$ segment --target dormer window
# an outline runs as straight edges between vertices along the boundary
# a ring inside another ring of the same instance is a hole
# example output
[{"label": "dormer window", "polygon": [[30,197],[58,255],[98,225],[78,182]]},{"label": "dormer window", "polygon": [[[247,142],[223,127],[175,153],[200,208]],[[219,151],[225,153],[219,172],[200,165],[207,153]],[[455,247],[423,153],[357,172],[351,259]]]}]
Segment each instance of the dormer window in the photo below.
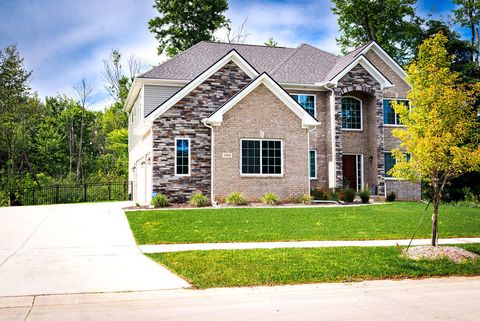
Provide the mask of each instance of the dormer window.
[{"label": "dormer window", "polygon": [[308,113],[314,117],[316,117],[316,102],[315,95],[309,94],[291,94],[290,96],[300,104]]}]

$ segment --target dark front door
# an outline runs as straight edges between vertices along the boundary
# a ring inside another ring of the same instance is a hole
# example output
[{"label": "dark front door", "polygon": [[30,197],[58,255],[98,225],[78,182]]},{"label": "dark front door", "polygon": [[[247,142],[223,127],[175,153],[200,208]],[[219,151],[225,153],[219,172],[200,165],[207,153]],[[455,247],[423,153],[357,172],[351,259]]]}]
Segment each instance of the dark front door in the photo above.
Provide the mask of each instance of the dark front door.
[{"label": "dark front door", "polygon": [[357,174],[356,167],[356,156],[354,155],[344,155],[342,156],[343,168],[343,181],[344,187],[348,187],[354,189],[356,189],[356,178]]}]

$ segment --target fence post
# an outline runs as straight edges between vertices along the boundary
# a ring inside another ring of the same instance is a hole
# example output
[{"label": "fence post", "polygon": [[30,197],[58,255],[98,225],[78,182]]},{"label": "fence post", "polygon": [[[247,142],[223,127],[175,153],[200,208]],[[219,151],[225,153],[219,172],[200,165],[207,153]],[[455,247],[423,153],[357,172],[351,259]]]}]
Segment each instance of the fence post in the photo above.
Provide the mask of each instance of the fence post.
[{"label": "fence post", "polygon": [[35,205],[35,186],[32,190],[32,205]]},{"label": "fence post", "polygon": [[84,183],[84,202],[87,202],[87,183]]},{"label": "fence post", "polygon": [[56,193],[55,198],[56,202],[54,203],[58,204],[59,202],[59,184],[57,184],[56,187]]},{"label": "fence post", "polygon": [[111,198],[111,182],[109,182],[108,189],[108,199],[110,202]]}]

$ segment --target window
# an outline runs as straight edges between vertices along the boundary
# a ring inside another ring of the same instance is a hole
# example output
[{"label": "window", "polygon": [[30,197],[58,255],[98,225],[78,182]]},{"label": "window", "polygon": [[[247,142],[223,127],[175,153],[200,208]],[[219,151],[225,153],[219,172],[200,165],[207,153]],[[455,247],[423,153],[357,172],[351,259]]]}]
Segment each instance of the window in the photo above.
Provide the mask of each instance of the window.
[{"label": "window", "polygon": [[317,175],[316,174],[316,150],[310,150],[309,153],[309,176],[311,179],[315,179]]},{"label": "window", "polygon": [[308,113],[314,117],[316,116],[316,112],[315,95],[299,94],[292,94],[291,97],[299,103]]},{"label": "window", "polygon": [[190,175],[190,139],[186,138],[175,138],[175,176],[186,176]]},{"label": "window", "polygon": [[[390,152],[386,152],[384,153],[385,173],[385,177],[391,177],[393,176],[387,173],[394,167],[397,162],[392,153]],[[410,155],[409,153],[405,153],[405,155],[407,162],[410,160]]]},{"label": "window", "polygon": [[[399,120],[399,115],[396,113],[391,105],[393,99],[384,99],[383,102],[384,123],[384,124],[393,125],[401,125],[400,118]],[[397,99],[397,101],[406,104],[409,109],[410,107],[409,100],[401,99]]]},{"label": "window", "polygon": [[278,140],[241,140],[241,174],[282,175],[282,142]]},{"label": "window", "polygon": [[361,102],[359,99],[351,97],[343,97],[342,100],[342,128],[349,130],[362,130],[362,109]]}]

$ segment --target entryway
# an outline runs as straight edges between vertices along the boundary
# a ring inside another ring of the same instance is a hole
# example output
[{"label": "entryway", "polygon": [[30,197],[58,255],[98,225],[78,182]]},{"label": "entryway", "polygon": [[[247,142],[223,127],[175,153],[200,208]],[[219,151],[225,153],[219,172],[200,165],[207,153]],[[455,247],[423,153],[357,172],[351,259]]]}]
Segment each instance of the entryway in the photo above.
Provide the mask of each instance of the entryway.
[{"label": "entryway", "polygon": [[363,190],[364,179],[363,170],[364,172],[363,159],[363,154],[344,154],[342,157],[343,182],[343,188],[352,188],[358,191]]}]

